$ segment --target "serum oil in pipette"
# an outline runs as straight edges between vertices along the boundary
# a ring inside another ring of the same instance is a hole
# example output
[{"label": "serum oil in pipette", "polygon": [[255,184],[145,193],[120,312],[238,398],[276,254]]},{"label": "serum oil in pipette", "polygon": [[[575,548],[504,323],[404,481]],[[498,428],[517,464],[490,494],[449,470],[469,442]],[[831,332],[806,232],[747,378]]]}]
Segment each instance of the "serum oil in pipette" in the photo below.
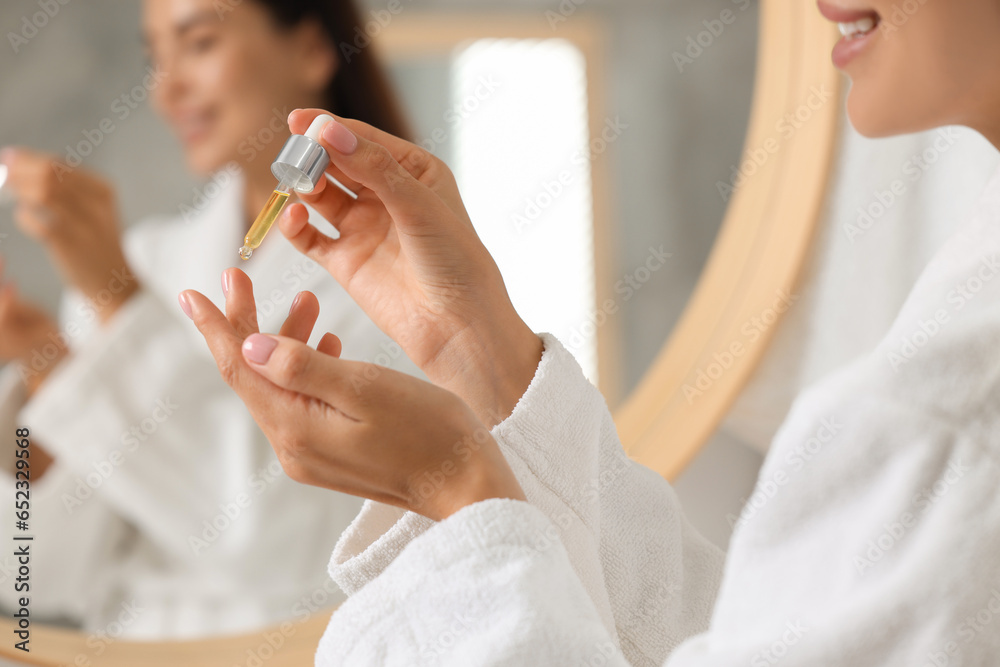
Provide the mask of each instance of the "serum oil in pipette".
[{"label": "serum oil in pipette", "polygon": [[244,239],[244,244],[239,250],[239,256],[244,260],[250,259],[254,250],[260,245],[290,197],[290,193],[283,191],[279,185],[279,189],[275,189],[257,217]]}]

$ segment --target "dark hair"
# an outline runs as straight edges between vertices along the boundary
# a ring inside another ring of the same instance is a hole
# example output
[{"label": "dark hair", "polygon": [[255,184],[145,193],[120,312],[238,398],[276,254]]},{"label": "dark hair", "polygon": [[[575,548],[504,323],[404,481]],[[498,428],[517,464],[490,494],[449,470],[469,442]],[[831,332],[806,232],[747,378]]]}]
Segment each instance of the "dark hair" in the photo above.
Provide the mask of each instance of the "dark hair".
[{"label": "dark hair", "polygon": [[[391,134],[410,140],[411,133],[400,104],[384,69],[370,47],[365,48],[355,47],[356,28],[361,28],[360,16],[353,0],[257,0],[272,16],[281,27],[294,27],[309,19],[317,22],[340,57],[338,69],[324,93],[323,107],[341,116],[360,120]],[[342,48],[345,44],[349,55],[345,57]]]}]

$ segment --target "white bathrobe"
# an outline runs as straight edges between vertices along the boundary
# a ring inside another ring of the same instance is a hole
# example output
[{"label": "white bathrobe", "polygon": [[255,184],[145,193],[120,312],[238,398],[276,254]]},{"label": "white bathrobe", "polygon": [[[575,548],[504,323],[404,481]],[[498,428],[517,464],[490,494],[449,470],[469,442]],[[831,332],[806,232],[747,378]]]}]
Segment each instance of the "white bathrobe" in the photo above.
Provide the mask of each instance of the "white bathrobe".
[{"label": "white bathrobe", "polygon": [[[96,331],[85,303],[71,297],[63,303],[62,331],[71,333],[72,357],[54,373],[26,406],[19,377],[12,368],[5,368],[0,408],[0,448],[5,467],[12,460],[14,423],[23,426],[56,457],[54,465],[31,486],[32,616],[36,621],[63,618],[110,638],[188,637],[249,630],[300,616],[320,605],[336,604],[343,596],[325,575],[325,563],[338,535],[358,512],[360,499],[294,483],[283,472],[273,451],[236,394],[222,380],[201,335],[180,309],[176,295],[186,287],[200,290],[221,305],[221,271],[238,264],[253,278],[262,330],[277,332],[297,291],[309,289],[319,297],[322,311],[312,343],[329,330],[343,339],[345,357],[374,362],[415,373],[415,367],[322,268],[296,251],[275,228],[248,263],[236,257],[245,231],[241,179],[237,176],[221,189],[206,185],[207,202],[189,202],[188,216],[147,221],[126,231],[126,254],[143,287],[102,331]],[[10,544],[14,490],[10,472],[0,473],[0,511],[5,546]],[[14,607],[12,548],[0,556],[0,600],[6,608]]]},{"label": "white bathrobe", "polygon": [[511,416],[493,431],[529,500],[491,500],[470,505],[440,523],[369,501],[335,547],[328,570],[351,597],[333,616],[315,655],[317,665],[666,665],[670,667],[803,665],[812,667],[994,665],[1000,650],[1000,171],[995,172],[972,220],[940,251],[921,276],[887,336],[872,353],[801,394],[777,436],[725,557],[690,528],[669,485],[654,473],[626,460],[604,401],[557,339],[543,334],[545,351],[535,376]]}]

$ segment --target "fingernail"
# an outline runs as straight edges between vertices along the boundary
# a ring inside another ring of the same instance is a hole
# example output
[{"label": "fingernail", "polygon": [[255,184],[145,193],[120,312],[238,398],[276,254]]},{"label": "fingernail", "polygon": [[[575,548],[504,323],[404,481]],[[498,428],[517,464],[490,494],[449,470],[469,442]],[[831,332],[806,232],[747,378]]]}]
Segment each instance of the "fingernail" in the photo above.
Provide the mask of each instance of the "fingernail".
[{"label": "fingernail", "polygon": [[9,166],[9,162],[12,159],[15,152],[13,148],[9,147],[0,148],[0,164],[7,166]]},{"label": "fingernail", "polygon": [[185,293],[181,292],[183,293],[178,294],[178,299],[180,306],[183,311],[188,317],[193,319],[192,314],[191,305]]},{"label": "fingernail", "polygon": [[245,358],[252,363],[261,365],[266,364],[274,349],[277,347],[278,341],[272,337],[260,334],[252,334],[246,338],[242,346],[243,353]]},{"label": "fingernail", "polygon": [[322,133],[323,139],[339,152],[345,155],[352,155],[358,147],[358,139],[351,131],[338,121],[334,120],[327,123],[324,127]]},{"label": "fingernail", "polygon": [[225,270],[222,274],[222,289],[224,296],[228,297],[228,295],[230,288],[230,276]]},{"label": "fingernail", "polygon": [[302,293],[300,291],[294,298],[289,309],[289,315],[294,311],[301,300]]}]

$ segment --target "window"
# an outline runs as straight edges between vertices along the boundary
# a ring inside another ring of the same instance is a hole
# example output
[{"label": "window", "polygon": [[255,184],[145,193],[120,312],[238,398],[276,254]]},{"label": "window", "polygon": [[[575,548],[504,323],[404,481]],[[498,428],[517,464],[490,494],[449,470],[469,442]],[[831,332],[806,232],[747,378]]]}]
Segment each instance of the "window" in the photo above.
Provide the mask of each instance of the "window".
[{"label": "window", "polygon": [[620,356],[617,318],[597,306],[613,299],[613,235],[609,222],[609,177],[607,160],[591,160],[589,148],[604,129],[601,30],[597,23],[581,18],[553,29],[533,13],[496,16],[406,12],[378,35],[377,46],[387,61],[415,126],[415,140],[451,165],[477,231],[501,268],[513,303],[532,330],[553,332],[577,358],[587,377],[599,387],[613,408],[620,392]]}]

